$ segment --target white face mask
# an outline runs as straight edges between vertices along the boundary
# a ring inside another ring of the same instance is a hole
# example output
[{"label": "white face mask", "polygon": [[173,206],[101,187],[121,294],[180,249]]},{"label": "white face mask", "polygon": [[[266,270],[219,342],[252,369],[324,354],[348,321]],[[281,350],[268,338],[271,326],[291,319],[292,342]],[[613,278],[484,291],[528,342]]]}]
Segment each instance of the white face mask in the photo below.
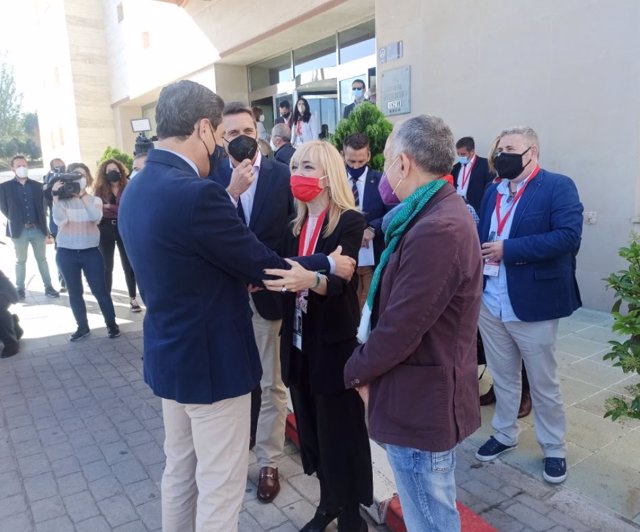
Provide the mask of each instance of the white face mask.
[{"label": "white face mask", "polygon": [[83,190],[85,190],[87,185],[87,181],[86,178],[83,177],[78,180],[80,185],[80,189]]},{"label": "white face mask", "polygon": [[260,122],[264,122],[265,120],[265,115],[261,115],[259,119]]},{"label": "white face mask", "polygon": [[17,177],[23,179],[28,177],[28,168],[23,166],[19,166],[15,171]]}]

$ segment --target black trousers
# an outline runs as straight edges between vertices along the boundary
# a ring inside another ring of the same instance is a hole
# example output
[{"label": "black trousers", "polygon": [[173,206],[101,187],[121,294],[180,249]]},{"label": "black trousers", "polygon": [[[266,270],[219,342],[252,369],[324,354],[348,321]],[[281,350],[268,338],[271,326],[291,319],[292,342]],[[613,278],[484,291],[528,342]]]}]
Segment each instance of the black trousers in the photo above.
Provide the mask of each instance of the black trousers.
[{"label": "black trousers", "polygon": [[311,394],[309,385],[307,357],[295,349],[291,357],[291,374],[290,389],[301,447],[301,455],[305,473],[310,475],[316,472],[320,482],[321,494],[320,507],[325,510],[335,512],[339,509],[359,504],[372,505],[373,489],[371,455],[368,433],[365,422],[364,404],[355,390],[346,390],[333,394]]},{"label": "black trousers", "polygon": [[114,260],[115,246],[117,245],[121,260],[122,266],[125,276],[129,297],[136,298],[136,286],[134,273],[128,259],[124,245],[117,228],[117,223],[113,224],[111,219],[104,219],[99,223],[100,238],[99,249],[104,259],[105,271],[105,282],[109,295],[112,289],[112,277],[114,265]]}]

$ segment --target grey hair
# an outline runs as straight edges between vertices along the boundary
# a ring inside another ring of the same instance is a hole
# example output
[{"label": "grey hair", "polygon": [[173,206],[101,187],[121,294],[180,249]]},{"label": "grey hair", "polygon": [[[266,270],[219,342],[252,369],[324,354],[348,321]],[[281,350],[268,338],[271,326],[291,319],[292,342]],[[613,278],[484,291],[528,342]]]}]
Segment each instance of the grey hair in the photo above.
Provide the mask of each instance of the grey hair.
[{"label": "grey hair", "polygon": [[291,130],[287,124],[279,123],[273,126],[272,132],[272,136],[276,136],[282,138],[286,142],[291,142]]},{"label": "grey hair", "polygon": [[450,129],[441,118],[430,115],[420,115],[402,122],[393,133],[392,143],[394,154],[405,153],[423,170],[438,177],[450,173],[455,157],[454,138]]},{"label": "grey hair", "polygon": [[536,146],[539,153],[539,141],[537,133],[530,127],[526,126],[517,126],[502,130],[499,136],[500,139],[505,136],[514,134],[521,135],[524,139],[528,147],[532,146]]},{"label": "grey hair", "polygon": [[161,91],[156,109],[157,134],[159,139],[174,137],[184,139],[192,135],[197,121],[204,118],[209,119],[214,129],[221,125],[224,102],[220,97],[208,88],[198,83],[187,80],[182,80],[164,87]]}]

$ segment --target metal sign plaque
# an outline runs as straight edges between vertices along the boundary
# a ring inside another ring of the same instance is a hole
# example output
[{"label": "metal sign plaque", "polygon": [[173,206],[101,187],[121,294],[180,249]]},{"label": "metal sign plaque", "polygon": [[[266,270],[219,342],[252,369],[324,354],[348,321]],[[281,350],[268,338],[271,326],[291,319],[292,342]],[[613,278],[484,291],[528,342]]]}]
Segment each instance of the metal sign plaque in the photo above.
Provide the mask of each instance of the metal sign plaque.
[{"label": "metal sign plaque", "polygon": [[388,116],[411,113],[411,66],[405,66],[399,68],[388,70],[381,74],[381,88],[380,92],[382,97],[381,105],[381,109],[384,114]]}]

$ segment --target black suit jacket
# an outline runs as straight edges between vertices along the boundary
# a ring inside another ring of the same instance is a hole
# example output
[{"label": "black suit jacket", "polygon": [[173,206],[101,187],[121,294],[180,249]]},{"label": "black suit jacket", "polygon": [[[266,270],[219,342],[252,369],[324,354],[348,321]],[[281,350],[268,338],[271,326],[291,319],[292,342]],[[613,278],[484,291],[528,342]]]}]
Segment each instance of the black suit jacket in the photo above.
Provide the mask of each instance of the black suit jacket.
[{"label": "black suit jacket", "polygon": [[[479,213],[482,199],[486,188],[493,180],[496,177],[490,172],[487,159],[476,155],[476,161],[470,174],[466,197],[469,204]],[[454,180],[454,187],[458,187],[458,177],[462,165],[458,163],[453,166],[452,173]]]},{"label": "black suit jacket", "polygon": [[289,143],[284,143],[274,154],[274,159],[284,164],[288,167],[290,163],[291,158],[295,152],[295,148]]},{"label": "black suit jacket", "polygon": [[[248,226],[261,242],[280,255],[285,256],[284,244],[285,234],[288,228],[289,221],[295,212],[290,185],[290,175],[288,167],[280,163],[263,157],[261,163],[252,209],[251,216]],[[268,320],[278,320],[282,318],[282,298],[279,294],[265,290],[251,294],[259,315]],[[229,184],[232,171],[228,161],[222,161],[215,169],[211,179],[226,188]]]},{"label": "black suit jacket", "polygon": [[[357,276],[354,275],[349,283],[333,275],[328,275],[328,288],[326,297],[309,290],[307,314],[303,314],[302,350],[309,363],[311,393],[334,393],[344,390],[343,374],[344,366],[357,344],[356,334],[360,316],[360,311],[357,295]],[[365,225],[364,217],[358,211],[346,211],[342,215],[334,232],[326,238],[322,235],[328,219],[326,218],[316,248],[316,253],[329,253],[341,244],[343,248],[343,253],[357,260]],[[292,374],[290,361],[292,356],[298,356],[293,345],[293,323],[295,311],[295,294],[284,294],[284,312],[281,337],[281,360],[283,381],[287,386],[297,378]],[[288,254],[297,254],[299,239],[291,234],[288,240]]]},{"label": "black suit jacket", "polygon": [[[19,191],[14,178],[0,185],[0,210],[8,220],[6,231],[6,235],[12,238],[19,238],[24,228],[25,222],[22,211],[18,206],[22,200],[18,193]],[[45,209],[43,190],[43,185],[32,179],[27,179],[25,186],[31,187],[34,201],[35,216],[38,227],[45,235],[48,233],[46,224]]]}]

